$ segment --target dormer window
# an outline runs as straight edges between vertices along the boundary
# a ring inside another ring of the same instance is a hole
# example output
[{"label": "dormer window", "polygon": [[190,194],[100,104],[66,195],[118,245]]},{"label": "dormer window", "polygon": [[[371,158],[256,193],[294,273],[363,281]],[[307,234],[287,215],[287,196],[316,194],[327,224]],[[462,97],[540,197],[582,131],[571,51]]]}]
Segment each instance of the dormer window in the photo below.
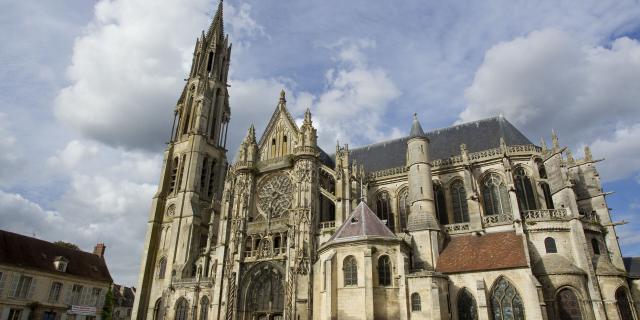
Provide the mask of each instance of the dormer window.
[{"label": "dormer window", "polygon": [[59,256],[54,259],[54,266],[57,271],[62,272],[66,272],[67,266],[69,261],[65,257]]}]

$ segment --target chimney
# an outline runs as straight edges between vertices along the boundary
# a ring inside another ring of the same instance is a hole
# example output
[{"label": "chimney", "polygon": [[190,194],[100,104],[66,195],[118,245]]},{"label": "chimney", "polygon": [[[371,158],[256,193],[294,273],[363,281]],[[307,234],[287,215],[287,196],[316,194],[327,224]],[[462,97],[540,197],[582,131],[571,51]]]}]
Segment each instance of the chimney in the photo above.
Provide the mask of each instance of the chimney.
[{"label": "chimney", "polygon": [[104,258],[104,255],[106,247],[104,243],[98,243],[94,248],[93,254],[94,254],[100,257],[100,258]]}]

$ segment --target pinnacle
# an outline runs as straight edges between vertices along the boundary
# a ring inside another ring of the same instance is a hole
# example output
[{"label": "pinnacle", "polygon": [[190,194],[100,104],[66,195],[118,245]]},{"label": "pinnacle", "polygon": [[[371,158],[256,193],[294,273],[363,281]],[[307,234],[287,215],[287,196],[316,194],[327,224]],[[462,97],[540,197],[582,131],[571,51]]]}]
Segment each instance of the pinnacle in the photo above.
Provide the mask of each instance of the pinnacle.
[{"label": "pinnacle", "polygon": [[417,113],[414,113],[413,117],[412,128],[411,126],[410,136],[413,137],[423,137],[426,135],[425,134],[417,117]]}]

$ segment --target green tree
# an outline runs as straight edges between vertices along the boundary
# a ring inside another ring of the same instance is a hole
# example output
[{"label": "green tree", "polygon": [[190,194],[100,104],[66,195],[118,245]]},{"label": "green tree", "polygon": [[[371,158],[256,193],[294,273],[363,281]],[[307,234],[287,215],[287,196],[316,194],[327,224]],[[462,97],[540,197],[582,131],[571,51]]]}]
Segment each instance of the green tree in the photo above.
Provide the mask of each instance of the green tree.
[{"label": "green tree", "polygon": [[78,250],[80,250],[78,246],[75,244],[63,241],[57,241],[53,244],[71,249]]},{"label": "green tree", "polygon": [[106,294],[104,303],[102,311],[102,320],[112,320],[112,316],[114,300],[114,296],[111,287],[109,287],[109,289]]}]

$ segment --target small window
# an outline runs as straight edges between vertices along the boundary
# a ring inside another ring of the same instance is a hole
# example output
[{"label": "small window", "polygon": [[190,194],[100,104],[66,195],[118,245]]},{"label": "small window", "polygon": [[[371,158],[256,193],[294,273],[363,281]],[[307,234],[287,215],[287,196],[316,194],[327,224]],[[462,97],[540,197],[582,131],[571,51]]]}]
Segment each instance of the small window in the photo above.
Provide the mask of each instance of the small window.
[{"label": "small window", "polygon": [[9,314],[7,320],[21,320],[22,316],[22,309],[11,308],[9,312]]},{"label": "small window", "polygon": [[594,255],[600,255],[601,253],[599,243],[599,241],[595,239],[592,239],[591,242],[592,247]]},{"label": "small window", "polygon": [[170,179],[169,188],[169,193],[173,193],[175,189],[177,173],[178,169],[179,158],[177,157],[175,157],[172,164],[171,169]]},{"label": "small window", "polygon": [[91,292],[91,299],[89,302],[89,306],[98,306],[99,302],[100,302],[99,300],[101,293],[101,289],[99,288],[93,288]]},{"label": "small window", "polygon": [[544,241],[546,253],[557,253],[557,249],[555,239],[551,237],[547,237]]},{"label": "small window", "polygon": [[358,283],[357,278],[357,263],[356,259],[352,256],[347,256],[349,257],[346,257],[343,264],[344,280],[344,286],[357,286]]},{"label": "small window", "polygon": [[167,261],[168,260],[164,257],[162,257],[159,262],[158,271],[158,277],[159,279],[163,279],[165,276]]},{"label": "small window", "polygon": [[78,305],[80,304],[83,290],[83,286],[81,285],[76,285],[78,284],[74,285],[73,285],[72,289],[71,302],[72,305]]},{"label": "small window", "polygon": [[207,72],[211,72],[213,63],[213,52],[209,52],[208,56],[207,67]]},{"label": "small window", "polygon": [[412,312],[421,311],[421,299],[419,294],[417,293],[412,293],[411,296],[411,310]]}]

